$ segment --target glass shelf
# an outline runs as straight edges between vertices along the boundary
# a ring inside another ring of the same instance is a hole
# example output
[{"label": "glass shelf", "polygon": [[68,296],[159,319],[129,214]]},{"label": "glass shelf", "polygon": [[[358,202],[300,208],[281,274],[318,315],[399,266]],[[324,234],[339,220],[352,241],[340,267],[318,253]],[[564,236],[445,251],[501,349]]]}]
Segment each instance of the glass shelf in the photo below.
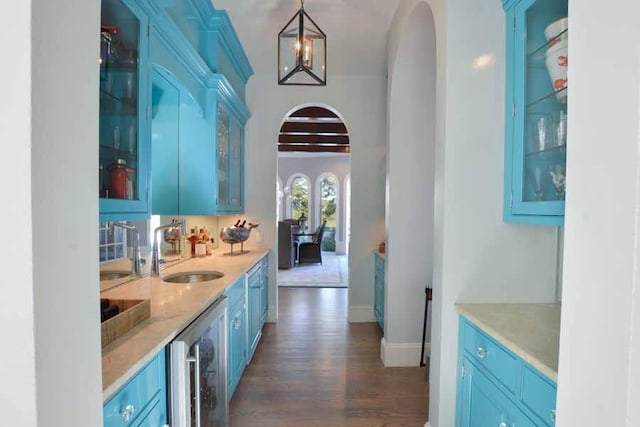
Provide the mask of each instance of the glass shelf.
[{"label": "glass shelf", "polygon": [[567,34],[568,30],[564,30],[549,41],[533,49],[527,56],[527,63],[530,68],[546,67],[545,63],[546,61],[546,53],[549,48],[555,44],[559,43],[561,38],[566,34]]},{"label": "glass shelf", "polygon": [[112,154],[116,158],[122,158],[137,159],[137,151],[132,151],[128,149],[122,148],[116,148],[110,145],[100,144],[100,150],[106,150],[111,158]]},{"label": "glass shelf", "polygon": [[527,163],[530,161],[534,162],[537,161],[558,161],[563,160],[566,156],[566,144],[561,146],[556,146],[542,150],[526,153],[525,158],[527,159]]},{"label": "glass shelf", "polygon": [[550,92],[528,104],[527,105],[527,109],[534,107],[538,107],[543,104],[550,102],[557,104],[562,103],[558,100],[556,95],[560,94],[564,94],[566,95],[568,90],[568,86],[560,90],[551,92]]}]

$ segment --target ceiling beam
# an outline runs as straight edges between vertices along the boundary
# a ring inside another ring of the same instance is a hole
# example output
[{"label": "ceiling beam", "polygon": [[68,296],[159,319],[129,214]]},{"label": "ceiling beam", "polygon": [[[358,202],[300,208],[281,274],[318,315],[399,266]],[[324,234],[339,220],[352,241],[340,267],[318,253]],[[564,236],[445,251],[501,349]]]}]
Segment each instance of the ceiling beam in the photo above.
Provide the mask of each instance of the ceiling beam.
[{"label": "ceiling beam", "polygon": [[350,153],[350,146],[329,146],[309,145],[287,144],[279,144],[278,151],[283,152],[313,152],[315,153],[320,152],[343,153]]}]

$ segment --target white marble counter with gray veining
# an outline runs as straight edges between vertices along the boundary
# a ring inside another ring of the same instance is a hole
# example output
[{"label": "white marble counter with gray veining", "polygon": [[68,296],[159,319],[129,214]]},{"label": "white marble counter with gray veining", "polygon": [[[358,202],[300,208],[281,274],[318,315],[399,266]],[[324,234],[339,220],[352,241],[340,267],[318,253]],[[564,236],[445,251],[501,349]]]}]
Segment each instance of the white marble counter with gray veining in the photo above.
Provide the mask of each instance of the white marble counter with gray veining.
[{"label": "white marble counter with gray veining", "polygon": [[553,381],[557,382],[559,346],[560,319],[561,304],[539,304],[479,303],[477,304],[456,304],[456,308],[460,314],[473,323]]},{"label": "white marble counter with gray veining", "polygon": [[166,283],[157,278],[145,277],[101,293],[101,298],[128,299],[138,299],[151,298],[151,317],[102,350],[103,401],[111,396],[146,363],[168,344],[222,294],[226,289],[240,278],[269,251],[263,246],[247,247],[251,252],[236,256],[226,256],[223,249],[218,249],[210,256],[188,260],[163,271],[163,275],[186,271],[216,270],[224,273],[224,277],[210,282],[188,284]]}]

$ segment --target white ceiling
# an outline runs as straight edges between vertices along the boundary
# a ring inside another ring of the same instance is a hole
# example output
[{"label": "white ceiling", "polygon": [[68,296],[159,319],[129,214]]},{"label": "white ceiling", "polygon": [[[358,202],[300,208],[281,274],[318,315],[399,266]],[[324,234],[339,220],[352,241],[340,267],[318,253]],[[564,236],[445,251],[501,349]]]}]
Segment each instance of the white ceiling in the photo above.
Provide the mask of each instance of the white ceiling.
[{"label": "white ceiling", "polygon": [[[394,13],[400,0],[306,0],[304,6],[306,11],[327,36],[327,67],[329,78],[333,75],[386,75],[386,59],[387,33]],[[212,0],[215,8],[227,10],[256,73],[277,72],[277,35],[284,26],[300,7],[300,0]]]}]

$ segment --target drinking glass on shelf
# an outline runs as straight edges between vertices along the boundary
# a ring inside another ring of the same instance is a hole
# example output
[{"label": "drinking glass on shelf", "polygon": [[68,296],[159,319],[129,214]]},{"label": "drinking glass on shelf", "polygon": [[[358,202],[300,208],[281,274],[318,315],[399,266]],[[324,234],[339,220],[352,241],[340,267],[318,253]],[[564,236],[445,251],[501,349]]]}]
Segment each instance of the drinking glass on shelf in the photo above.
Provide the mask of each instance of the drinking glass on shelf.
[{"label": "drinking glass on shelf", "polygon": [[537,147],[539,151],[543,151],[551,145],[549,140],[551,135],[549,131],[550,125],[549,121],[549,117],[544,116],[537,119],[537,135],[538,147]]},{"label": "drinking glass on shelf", "polygon": [[555,195],[557,200],[565,200],[566,184],[566,176],[564,166],[557,164],[553,166],[549,165],[548,170],[550,176],[551,176],[553,184],[555,191]]},{"label": "drinking glass on shelf", "polygon": [[533,185],[533,200],[540,201],[544,199],[544,192],[542,188],[542,182],[543,172],[540,167],[535,167],[528,170],[529,172],[530,179]]},{"label": "drinking glass on shelf", "polygon": [[560,147],[566,145],[567,133],[567,113],[562,109],[554,118],[554,126],[556,143],[555,145]]}]

